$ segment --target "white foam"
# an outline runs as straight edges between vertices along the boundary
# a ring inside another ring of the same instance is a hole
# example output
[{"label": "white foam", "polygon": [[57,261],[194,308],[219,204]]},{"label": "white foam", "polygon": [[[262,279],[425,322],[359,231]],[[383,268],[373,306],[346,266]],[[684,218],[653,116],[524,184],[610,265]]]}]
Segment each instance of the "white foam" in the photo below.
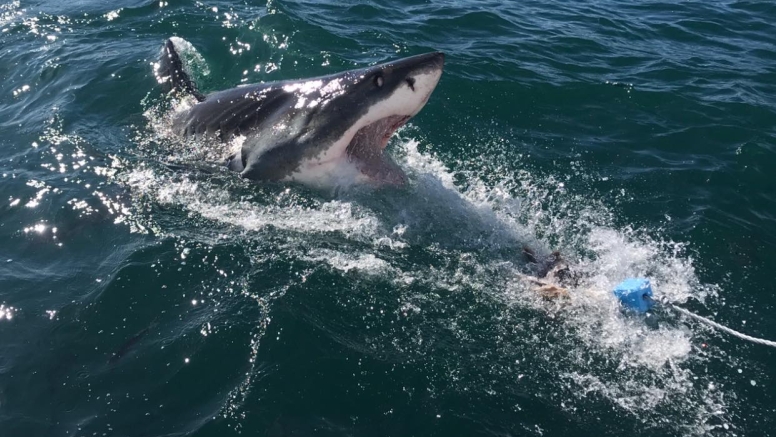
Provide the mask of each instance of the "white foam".
[{"label": "white foam", "polygon": [[[657,295],[673,302],[683,302],[691,296],[701,301],[717,292],[715,286],[700,284],[684,244],[660,240],[630,228],[618,229],[612,225],[612,212],[594,199],[581,199],[567,193],[563,185],[552,176],[540,181],[524,171],[513,177],[501,174],[502,180],[488,187],[478,175],[461,173],[469,186],[460,192],[452,181],[457,177],[438,160],[419,152],[415,141],[407,141],[403,148],[406,156],[402,164],[411,168],[411,173],[434,176],[444,186],[458,193],[485,214],[495,216],[506,229],[523,238],[533,235],[542,250],[553,248],[540,235],[552,235],[565,258],[575,261],[574,266],[584,277],[567,306],[544,301],[517,279],[520,265],[495,261],[458,277],[458,285],[439,280],[439,286],[455,289],[463,283],[467,288],[487,290],[493,283],[493,271],[508,275],[512,271],[516,280],[505,282],[503,289],[492,290],[492,296],[513,305],[539,310],[562,325],[568,334],[562,345],[533,345],[542,348],[559,349],[556,353],[564,357],[558,372],[576,384],[575,397],[583,405],[586,393],[596,391],[635,416],[658,425],[664,419],[652,411],[657,407],[677,411],[684,417],[675,418],[678,426],[691,435],[707,432],[706,422],[712,417],[725,421],[725,394],[697,388],[691,362],[699,360],[692,347],[693,333],[686,326],[664,323],[658,328],[651,328],[643,319],[626,316],[609,290],[625,278],[643,276],[651,279]],[[617,374],[611,374],[609,366],[590,366],[590,359],[616,361]],[[430,275],[427,270],[417,276]]]},{"label": "white foam", "polygon": [[369,275],[377,275],[394,273],[397,271],[391,267],[389,263],[381,259],[370,253],[366,253],[348,254],[337,251],[324,249],[317,249],[312,251],[309,255],[302,257],[306,260],[316,262],[323,262],[338,270],[345,272],[357,271]]},{"label": "white foam", "polygon": [[376,218],[352,203],[335,200],[319,203],[315,209],[300,204],[270,205],[263,205],[247,200],[233,199],[225,187],[215,187],[185,178],[180,179],[156,174],[150,169],[135,169],[126,174],[126,181],[135,191],[138,196],[151,196],[162,204],[180,205],[190,211],[210,220],[239,227],[248,231],[255,231],[270,227],[307,233],[316,233],[339,232],[358,239],[367,239],[375,234],[380,226]]}]

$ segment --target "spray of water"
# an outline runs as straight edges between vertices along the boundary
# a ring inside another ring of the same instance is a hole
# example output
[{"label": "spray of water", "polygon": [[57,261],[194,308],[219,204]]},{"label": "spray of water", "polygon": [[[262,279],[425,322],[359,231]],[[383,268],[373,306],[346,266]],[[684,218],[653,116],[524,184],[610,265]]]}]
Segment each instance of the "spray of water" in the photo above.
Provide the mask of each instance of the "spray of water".
[{"label": "spray of water", "polygon": [[[729,396],[703,369],[714,353],[698,348],[695,333],[679,320],[657,314],[645,319],[624,314],[609,290],[626,276],[650,277],[658,294],[672,302],[684,302],[691,296],[701,301],[716,294],[715,287],[699,283],[685,245],[661,239],[651,231],[615,226],[612,211],[602,203],[570,192],[552,175],[538,177],[526,171],[508,174],[494,164],[477,171],[452,172],[439,158],[418,151],[418,141],[404,137],[393,150],[413,182],[404,190],[353,189],[345,192],[311,192],[296,186],[257,186],[224,172],[204,173],[142,164],[129,167],[116,177],[132,191],[132,198],[181,209],[218,227],[222,235],[235,235],[248,240],[273,235],[276,255],[301,260],[313,270],[322,268],[350,278],[391,284],[390,296],[372,298],[392,306],[396,315],[414,328],[408,332],[388,329],[368,342],[410,360],[424,360],[445,370],[437,375],[439,386],[451,391],[486,390],[481,383],[486,379],[523,388],[530,379],[557,381],[554,386],[533,388],[539,396],[555,399],[560,407],[573,414],[591,402],[615,406],[620,413],[646,426],[700,435],[716,428],[730,427]],[[519,253],[523,245],[545,254],[557,248],[574,267],[580,278],[565,302],[548,302],[537,295],[520,277],[531,270]],[[178,142],[165,131],[170,121],[152,108],[147,114],[154,132],[137,137],[145,156],[173,156],[177,163],[193,162],[225,153],[196,144]],[[440,350],[423,344],[433,333],[423,314],[430,314],[460,341],[486,341],[490,351],[482,361],[460,359],[455,351]],[[454,305],[461,298],[491,315],[486,318]],[[492,334],[484,339],[471,329],[475,326]],[[445,371],[469,377],[447,378]],[[267,297],[252,296],[271,307]]]}]

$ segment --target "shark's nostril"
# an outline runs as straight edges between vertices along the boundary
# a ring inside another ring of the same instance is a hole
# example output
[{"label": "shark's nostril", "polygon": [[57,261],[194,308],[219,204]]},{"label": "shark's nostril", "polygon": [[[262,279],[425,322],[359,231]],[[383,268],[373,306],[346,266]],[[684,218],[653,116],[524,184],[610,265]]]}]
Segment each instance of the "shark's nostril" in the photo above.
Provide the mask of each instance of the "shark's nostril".
[{"label": "shark's nostril", "polygon": [[413,78],[407,78],[405,79],[409,87],[414,91],[415,89],[414,90],[415,79]]}]

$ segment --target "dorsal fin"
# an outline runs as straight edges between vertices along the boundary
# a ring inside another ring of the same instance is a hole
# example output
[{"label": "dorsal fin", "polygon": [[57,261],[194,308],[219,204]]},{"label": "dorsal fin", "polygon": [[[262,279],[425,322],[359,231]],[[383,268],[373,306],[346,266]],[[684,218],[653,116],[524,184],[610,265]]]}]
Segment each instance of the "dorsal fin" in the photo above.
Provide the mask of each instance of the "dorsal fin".
[{"label": "dorsal fin", "polygon": [[199,92],[195,84],[191,79],[189,73],[185,70],[185,66],[179,55],[174,42],[175,38],[171,38],[165,41],[156,73],[157,78],[165,92],[173,92],[191,95],[201,102],[205,100],[205,96]]}]

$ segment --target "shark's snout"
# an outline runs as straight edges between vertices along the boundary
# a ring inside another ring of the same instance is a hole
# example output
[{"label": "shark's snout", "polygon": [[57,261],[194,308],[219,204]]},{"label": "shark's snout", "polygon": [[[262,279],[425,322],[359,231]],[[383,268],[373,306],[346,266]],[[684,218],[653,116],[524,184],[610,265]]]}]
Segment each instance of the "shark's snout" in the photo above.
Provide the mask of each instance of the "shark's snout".
[{"label": "shark's snout", "polygon": [[445,55],[439,51],[418,56],[415,64],[409,71],[405,80],[409,89],[418,97],[417,106],[412,115],[417,114],[427,102],[431,94],[437,85],[441,77],[443,71]]},{"label": "shark's snout", "polygon": [[431,57],[430,62],[433,66],[433,67],[437,69],[442,70],[444,66],[445,57],[444,53],[440,52],[432,52],[434,53],[430,53]]},{"label": "shark's snout", "polygon": [[441,71],[444,66],[445,55],[441,52],[432,52],[413,56],[396,61],[392,64],[388,64],[393,66],[398,70],[404,69],[409,70],[411,74],[415,74],[438,70]]}]

